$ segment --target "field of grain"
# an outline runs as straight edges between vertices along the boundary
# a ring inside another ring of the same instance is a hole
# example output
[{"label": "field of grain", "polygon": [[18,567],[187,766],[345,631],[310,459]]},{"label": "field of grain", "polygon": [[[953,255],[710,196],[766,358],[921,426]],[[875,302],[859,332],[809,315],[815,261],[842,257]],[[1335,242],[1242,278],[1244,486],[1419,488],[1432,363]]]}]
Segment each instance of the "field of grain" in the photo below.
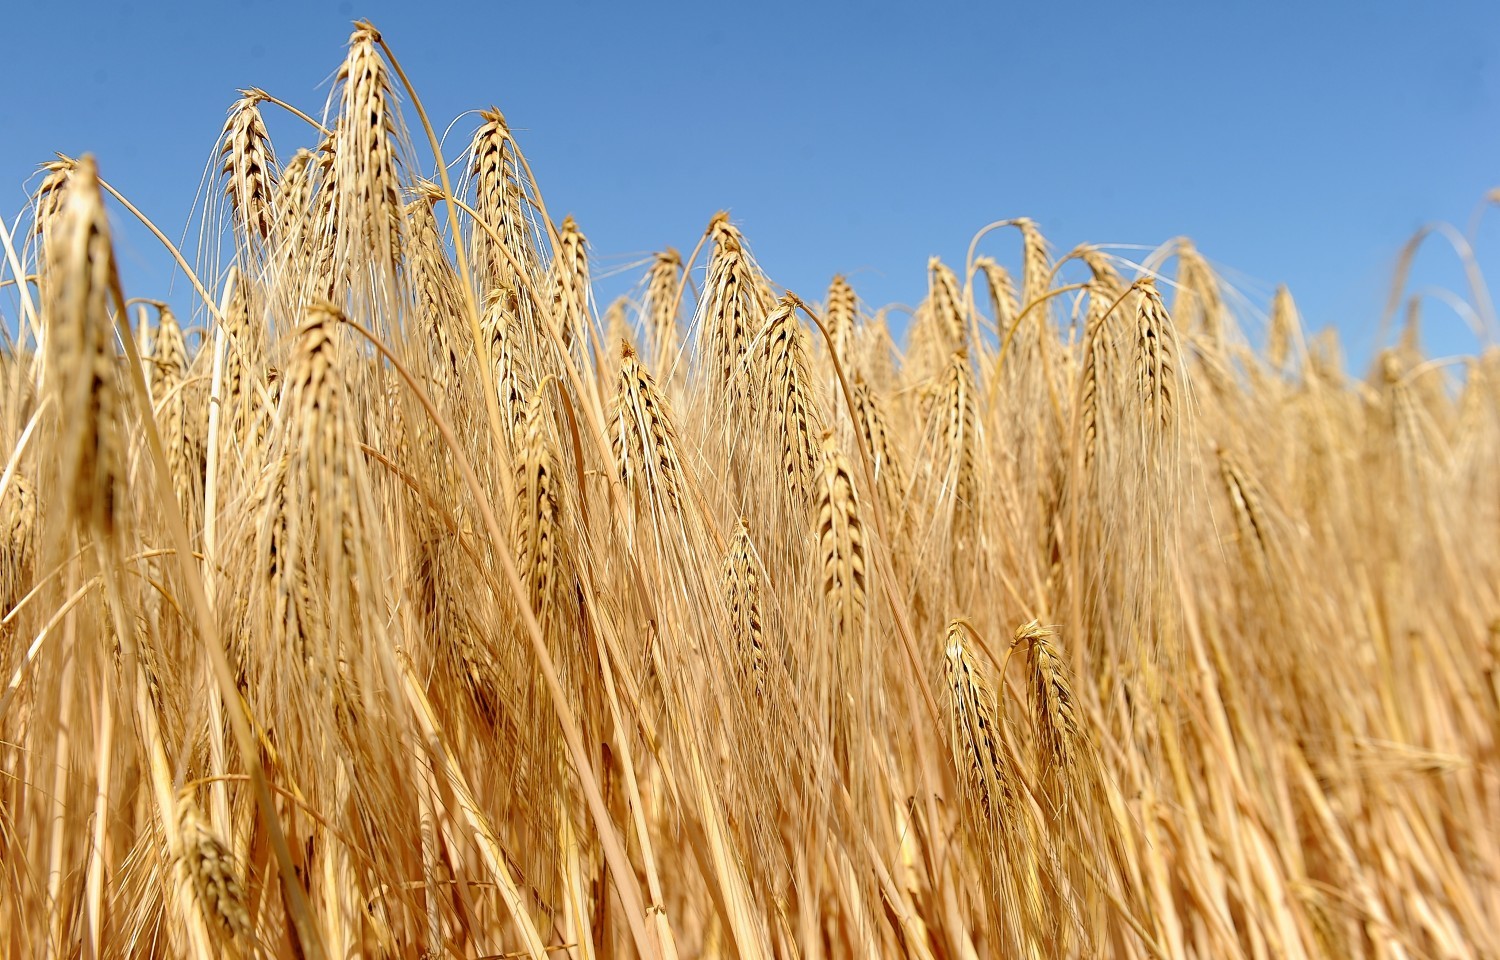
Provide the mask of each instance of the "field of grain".
[{"label": "field of grain", "polygon": [[[1182,238],[1132,261],[1095,246],[1056,251],[1030,218],[988,224],[962,264],[930,261],[925,299],[909,321],[869,307],[843,277],[799,297],[763,273],[741,228],[723,213],[643,266],[631,296],[596,304],[581,224],[550,217],[537,179],[499,109],[471,114],[463,156],[446,155],[385,37],[358,24],[323,119],[255,89],[230,108],[207,228],[233,256],[175,251],[191,294],[168,304],[121,287],[110,224],[142,218],[89,155],[48,164],[28,217],[4,235],[6,339],[0,370],[0,949],[9,957],[839,957],[1424,958],[1500,957],[1500,351],[1439,363],[1421,355],[1415,318],[1363,379],[1344,370],[1336,338],[1305,332],[1287,289],[1257,308],[1234,300],[1209,262]],[[269,142],[263,113],[299,115],[307,148]],[[1475,310],[1494,312],[1476,277]]]}]

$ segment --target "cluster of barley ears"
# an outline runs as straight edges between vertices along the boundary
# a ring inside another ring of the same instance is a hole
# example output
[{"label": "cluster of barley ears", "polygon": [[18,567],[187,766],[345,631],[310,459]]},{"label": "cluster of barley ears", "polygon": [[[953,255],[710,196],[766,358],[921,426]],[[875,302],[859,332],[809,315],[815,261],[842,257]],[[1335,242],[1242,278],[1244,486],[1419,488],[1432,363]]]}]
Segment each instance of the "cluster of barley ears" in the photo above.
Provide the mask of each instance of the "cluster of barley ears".
[{"label": "cluster of barley ears", "polygon": [[1500,955],[1500,591],[1500,352],[1470,358],[1463,376],[1421,356],[1414,325],[1362,381],[1343,371],[1336,344],[1307,335],[1284,288],[1261,315],[1185,240],[1135,263],[1090,246],[1059,255],[1029,218],[992,224],[965,264],[928,263],[926,298],[901,332],[837,276],[819,306],[773,284],[728,216],[650,260],[632,294],[599,311],[580,222],[554,219],[503,113],[483,109],[462,157],[445,156],[384,38],[359,23],[322,120],[300,113],[310,147],[273,149],[262,111],[292,109],[259,89],[235,101],[214,155],[219,187],[205,228],[220,256],[180,261],[195,296],[178,310],[121,289],[109,221],[136,214],[89,156],[48,163],[21,229],[4,235],[13,335],[0,358],[0,949],[16,957],[779,957],[1476,958]]}]

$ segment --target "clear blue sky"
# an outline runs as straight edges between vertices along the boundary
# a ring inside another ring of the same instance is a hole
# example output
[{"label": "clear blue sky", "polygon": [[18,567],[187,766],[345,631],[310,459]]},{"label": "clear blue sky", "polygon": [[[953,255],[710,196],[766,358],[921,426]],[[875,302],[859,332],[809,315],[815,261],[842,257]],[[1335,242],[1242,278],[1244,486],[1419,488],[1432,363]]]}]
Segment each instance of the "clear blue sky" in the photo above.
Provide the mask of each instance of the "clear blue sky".
[{"label": "clear blue sky", "polygon": [[[1310,326],[1337,325],[1357,360],[1367,357],[1397,252],[1410,233],[1429,219],[1465,224],[1485,191],[1500,184],[1500,2],[1272,2],[911,4],[407,3],[336,0],[37,4],[3,0],[0,54],[7,83],[0,99],[0,209],[11,222],[24,202],[22,184],[53,151],[97,153],[103,173],[175,234],[185,223],[235,88],[256,84],[317,114],[324,104],[353,19],[366,16],[384,31],[440,125],[469,109],[497,103],[521,136],[553,214],[574,213],[592,242],[599,274],[668,244],[688,249],[715,209],[730,208],[771,277],[810,298],[820,297],[832,272],[846,272],[869,303],[919,300],[929,254],[961,262],[969,236],[990,219],[1029,214],[1060,251],[1082,241],[1154,244],[1183,233],[1263,304],[1275,282],[1289,282]],[[159,295],[172,280],[168,261],[138,232],[124,234],[128,292]],[[1451,310],[1432,300],[1426,310],[1427,346],[1436,353],[1470,352],[1476,343]],[[1451,252],[1434,243],[1419,260],[1418,285],[1460,286]],[[1480,230],[1480,263],[1500,265],[1500,210]],[[271,129],[283,157],[306,138],[294,123],[276,118]],[[1014,237],[998,234],[989,248],[1008,263],[1017,259]],[[456,153],[474,124],[461,119],[448,141]]]}]

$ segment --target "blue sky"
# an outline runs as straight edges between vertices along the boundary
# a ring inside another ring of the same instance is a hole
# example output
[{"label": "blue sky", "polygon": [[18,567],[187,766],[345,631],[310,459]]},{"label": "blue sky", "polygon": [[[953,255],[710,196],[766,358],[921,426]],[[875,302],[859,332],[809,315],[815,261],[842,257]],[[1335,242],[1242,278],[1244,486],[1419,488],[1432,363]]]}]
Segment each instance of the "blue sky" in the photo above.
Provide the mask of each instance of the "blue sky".
[{"label": "blue sky", "polygon": [[[1413,231],[1431,219],[1466,224],[1485,191],[1500,184],[1500,2],[923,4],[401,3],[332,0],[36,4],[5,0],[0,55],[8,82],[0,103],[0,210],[10,223],[24,202],[23,183],[54,150],[96,153],[104,174],[175,235],[187,223],[226,110],[241,86],[258,85],[317,114],[328,95],[352,18],[369,17],[384,31],[440,126],[469,109],[498,104],[521,136],[554,217],[573,212],[593,244],[596,274],[617,269],[669,244],[687,251],[716,209],[729,208],[772,278],[813,299],[842,270],[870,304],[920,299],[929,254],[961,263],[971,233],[993,218],[1031,215],[1060,252],[1082,241],[1152,244],[1184,233],[1262,307],[1277,281],[1289,283],[1310,326],[1337,325],[1357,362],[1368,356],[1398,250]],[[138,231],[124,230],[121,243],[129,294],[160,295],[172,282],[170,262]],[[1436,354],[1471,352],[1477,344],[1452,309],[1431,298],[1425,307],[1427,347]],[[1415,287],[1460,287],[1452,251],[1434,243],[1419,259]],[[1478,232],[1480,263],[1500,266],[1500,210]],[[306,142],[305,130],[269,111],[281,155]],[[1014,236],[998,233],[985,247],[1006,262],[1018,259]],[[471,115],[454,126],[447,147],[457,152],[476,121]]]}]

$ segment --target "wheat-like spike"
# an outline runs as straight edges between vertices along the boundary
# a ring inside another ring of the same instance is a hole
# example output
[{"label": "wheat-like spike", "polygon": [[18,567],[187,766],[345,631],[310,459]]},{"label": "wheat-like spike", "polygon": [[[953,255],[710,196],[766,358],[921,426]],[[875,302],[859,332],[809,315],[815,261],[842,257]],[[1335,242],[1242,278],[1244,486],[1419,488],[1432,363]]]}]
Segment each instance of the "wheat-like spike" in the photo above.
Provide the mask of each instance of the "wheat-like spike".
[{"label": "wheat-like spike", "polygon": [[975,387],[973,375],[966,350],[960,349],[952,354],[945,370],[941,388],[933,409],[933,416],[938,418],[937,436],[941,446],[937,461],[944,488],[951,491],[957,510],[967,514],[975,508],[976,483],[975,460]]},{"label": "wheat-like spike", "polygon": [[1020,626],[1015,633],[1014,644],[1026,646],[1038,743],[1050,769],[1057,774],[1057,781],[1066,786],[1074,773],[1080,737],[1080,726],[1067,673],[1053,646],[1056,633],[1033,620]]},{"label": "wheat-like spike", "polygon": [[545,626],[553,616],[557,589],[561,581],[563,543],[561,481],[559,476],[560,458],[552,432],[550,410],[544,387],[535,392],[527,404],[524,430],[516,457],[516,500],[512,526],[517,568],[528,592],[528,603]]},{"label": "wheat-like spike", "polygon": [[1087,471],[1095,461],[1102,426],[1101,422],[1106,412],[1105,393],[1114,374],[1115,344],[1109,330],[1111,318],[1108,312],[1114,301],[1107,282],[1096,278],[1088,285],[1089,304],[1082,351],[1082,368],[1079,375],[1078,424],[1083,467]]},{"label": "wheat-like spike", "polygon": [[937,330],[941,332],[946,353],[967,347],[966,329],[958,281],[953,271],[936,257],[930,257],[928,263],[928,308]]},{"label": "wheat-like spike", "polygon": [[259,107],[260,97],[252,91],[241,91],[241,99],[234,104],[221,134],[222,146],[219,154],[225,159],[221,171],[225,176],[225,193],[246,236],[267,241],[275,224],[276,212],[273,202],[277,192],[277,171],[275,155]]},{"label": "wheat-like spike", "polygon": [[611,436],[616,466],[627,490],[641,495],[649,505],[677,508],[683,470],[678,453],[678,443],[666,399],[661,394],[629,342],[620,344],[622,356],[612,419]]},{"label": "wheat-like spike", "polygon": [[630,323],[628,313],[631,300],[626,296],[622,295],[611,301],[606,309],[604,319],[605,343],[628,344],[632,350],[639,351],[634,329]]},{"label": "wheat-like spike", "polygon": [[702,349],[707,370],[714,379],[710,388],[729,406],[736,407],[747,394],[746,373],[741,369],[752,336],[763,314],[755,288],[753,272],[743,251],[733,245],[717,249],[710,263],[703,304],[704,319],[700,332],[704,345]]},{"label": "wheat-like spike", "polygon": [[514,293],[496,288],[486,298],[482,325],[488,346],[490,375],[502,416],[502,421],[513,449],[519,442],[524,429],[527,399],[531,392],[531,381],[525,359],[516,310],[517,302]]},{"label": "wheat-like spike", "polygon": [[271,207],[275,215],[273,230],[275,238],[274,244],[284,269],[296,264],[313,243],[311,236],[316,222],[314,200],[317,186],[318,156],[311,150],[299,148],[282,167]]},{"label": "wheat-like spike", "polygon": [[1091,272],[1094,281],[1103,285],[1104,294],[1108,299],[1106,306],[1111,303],[1125,291],[1127,285],[1114,266],[1110,257],[1097,247],[1085,246],[1080,250],[1080,257]]},{"label": "wheat-like spike", "polygon": [[349,479],[343,454],[355,446],[355,438],[349,435],[349,408],[336,338],[343,323],[343,312],[327,301],[315,301],[303,309],[304,324],[297,330],[296,350],[284,385],[282,419],[286,429],[285,452],[294,457],[294,468],[312,500],[307,512],[321,521],[331,517],[328,533],[338,537],[341,549],[348,531],[343,528],[349,520]]},{"label": "wheat-like spike", "polygon": [[281,419],[284,432],[283,453],[294,457],[299,477],[316,501],[341,500],[346,495],[343,453],[355,447],[354,438],[348,435],[350,411],[336,337],[344,322],[342,310],[327,301],[314,301],[303,309],[303,323],[297,331],[295,352],[281,388]]},{"label": "wheat-like spike", "polygon": [[259,657],[288,658],[286,665],[299,672],[307,686],[298,695],[326,698],[338,723],[348,723],[351,717],[348,665],[357,636],[349,632],[362,613],[349,595],[378,589],[358,577],[359,543],[370,534],[368,518],[361,517],[353,456],[360,443],[337,341],[345,316],[334,304],[318,300],[304,306],[291,361],[281,386],[277,434],[270,438],[268,463],[250,497],[260,518],[257,544],[260,582],[271,639],[264,649],[250,637],[241,638],[249,646],[239,651],[247,663],[261,649]]},{"label": "wheat-like spike", "polygon": [[972,627],[961,618],[948,623],[945,644],[945,667],[951,727],[951,744],[955,765],[967,795],[975,805],[982,821],[988,828],[1003,832],[1008,825],[1013,799],[1007,759],[1001,746],[994,695],[975,664],[969,645]]},{"label": "wheat-like spike", "polygon": [[1047,290],[1050,271],[1049,255],[1046,242],[1035,222],[1028,218],[1021,218],[1016,223],[1022,234],[1023,254],[1022,289],[1022,310],[1040,300]]},{"label": "wheat-like spike", "polygon": [[187,880],[189,889],[207,926],[213,935],[233,940],[246,940],[252,929],[246,893],[230,849],[215,833],[191,798],[184,796],[178,803],[178,858]]},{"label": "wheat-like spike", "polygon": [[537,252],[534,237],[526,221],[523,175],[516,144],[503,114],[495,107],[479,111],[483,123],[476,131],[469,148],[469,170],[475,184],[476,210],[483,221],[495,229],[511,257],[493,247],[493,240],[487,231],[476,229],[472,233],[476,262],[482,289],[488,292],[499,286],[516,284],[514,261],[533,280],[539,279],[541,259]]},{"label": "wheat-like spike", "polygon": [[641,310],[645,323],[653,367],[659,371],[671,371],[681,347],[678,319],[680,295],[683,278],[681,255],[677,250],[670,248],[655,255],[648,277],[645,297]]},{"label": "wheat-like spike", "polygon": [[360,263],[362,253],[393,270],[400,258],[402,214],[391,88],[385,63],[379,52],[379,33],[370,23],[357,22],[349,40],[349,51],[336,78],[343,84],[340,122],[334,134],[339,198],[339,227],[349,233],[344,249]]},{"label": "wheat-like spike", "polygon": [[816,487],[816,526],[814,531],[819,551],[822,593],[837,635],[848,638],[858,633],[865,609],[867,565],[865,536],[858,497],[849,464],[838,448],[830,432],[823,436],[821,468]]},{"label": "wheat-like spike", "polygon": [[761,354],[764,358],[763,398],[761,408],[768,418],[768,426],[780,440],[783,475],[790,494],[797,500],[803,496],[818,460],[814,444],[815,431],[821,431],[821,417],[812,388],[804,340],[804,331],[795,314],[796,300],[789,296],[782,299],[766,322]]},{"label": "wheat-like spike", "polygon": [[549,271],[548,284],[553,313],[563,337],[565,348],[579,352],[580,357],[587,353],[587,339],[589,323],[588,297],[590,286],[586,238],[571,215],[565,218],[559,229],[558,247]]},{"label": "wheat-like spike", "polygon": [[113,250],[94,159],[87,154],[77,161],[68,182],[49,259],[45,296],[45,382],[54,395],[59,429],[57,440],[59,482],[69,518],[106,540],[114,533],[122,492],[124,461],[119,418],[121,405],[110,303],[111,291],[118,283]]},{"label": "wheat-like spike", "polygon": [[[632,352],[640,352],[635,330],[629,319],[631,301],[628,296],[622,295],[610,302],[605,311],[603,320],[604,338],[602,342],[603,356],[599,357],[596,365],[599,381],[606,390],[617,379],[624,354],[622,349],[627,345]],[[609,345],[617,345],[612,350]]]},{"label": "wheat-like spike", "polygon": [[1176,386],[1177,341],[1175,328],[1152,280],[1148,277],[1136,282],[1139,293],[1137,312],[1137,377],[1140,394],[1153,427],[1148,435],[1163,438],[1171,436],[1176,424]]},{"label": "wheat-like spike", "polygon": [[[39,511],[39,506],[34,486],[26,477],[14,474],[0,504],[0,606],[0,617],[9,612],[31,584],[33,564],[35,559]],[[0,647],[0,657],[7,653]]]},{"label": "wheat-like spike", "polygon": [[858,360],[855,367],[859,374],[870,383],[873,389],[888,395],[898,387],[897,358],[899,351],[890,331],[888,319],[890,308],[882,306],[870,320],[858,328],[857,342]]},{"label": "wheat-like spike", "polygon": [[483,641],[479,627],[483,620],[462,590],[457,573],[461,568],[456,538],[444,533],[430,533],[416,547],[414,596],[424,624],[438,643],[442,662],[459,680],[477,716],[493,730],[502,722],[505,710],[502,700],[507,684],[500,661]]},{"label": "wheat-like spike", "polygon": [[418,197],[406,206],[406,219],[410,239],[407,262],[421,327],[432,335],[432,346],[437,358],[432,375],[440,395],[446,395],[449,384],[457,378],[461,366],[463,301],[459,279],[449,263],[432,209],[434,195],[430,182],[417,183]]},{"label": "wheat-like spike", "polygon": [[991,309],[1000,337],[1004,337],[1019,316],[1020,307],[1016,299],[1016,292],[1013,279],[1008,271],[991,257],[979,257],[974,262],[975,269],[984,276],[989,293]]},{"label": "wheat-like spike", "polygon": [[[309,304],[303,311],[303,323],[297,332],[297,346],[293,361],[288,370],[283,394],[298,419],[308,422],[302,425],[320,428],[322,419],[335,412],[342,399],[342,388],[337,375],[337,348],[334,335],[344,320],[342,311],[331,303],[322,301]],[[310,437],[316,436],[320,429],[309,429],[305,432]]]},{"label": "wheat-like spike", "polygon": [[856,421],[870,455],[877,485],[888,494],[888,506],[893,507],[899,504],[906,488],[906,478],[901,459],[897,452],[887,416],[881,403],[869,385],[862,378],[856,380],[852,389]]},{"label": "wheat-like spike", "polygon": [[1178,322],[1186,325],[1188,329],[1201,328],[1205,343],[1216,346],[1221,343],[1223,332],[1223,306],[1217,279],[1207,262],[1190,241],[1184,238],[1178,244],[1179,272],[1177,290],[1171,312]]},{"label": "wheat-like spike", "polygon": [[224,415],[223,442],[243,446],[248,439],[247,432],[257,400],[253,384],[264,379],[264,330],[256,325],[252,317],[250,293],[246,279],[236,266],[231,266],[224,283],[228,292],[223,318],[225,338],[221,394]]},{"label": "wheat-like spike", "polygon": [[206,420],[196,414],[203,413],[190,402],[191,385],[186,382],[188,359],[183,332],[171,309],[163,306],[153,341],[151,391],[165,443],[168,466],[179,503],[190,517],[196,515],[203,475]]},{"label": "wheat-like spike", "polygon": [[751,681],[749,685],[757,699],[764,698],[767,675],[767,665],[761,618],[760,570],[756,560],[747,518],[740,517],[726,557],[724,575],[724,588],[730,623],[732,645],[743,667],[742,674],[748,674]]},{"label": "wheat-like spike", "polygon": [[1266,578],[1270,576],[1271,545],[1269,519],[1264,506],[1264,496],[1258,485],[1253,482],[1230,451],[1220,447],[1215,449],[1221,479],[1230,502],[1241,546]]},{"label": "wheat-like spike", "polygon": [[49,227],[57,223],[68,195],[68,181],[74,174],[74,165],[63,160],[49,160],[41,165],[46,172],[36,190],[36,235],[42,238],[43,251],[45,251]]},{"label": "wheat-like spike", "polygon": [[341,124],[336,124],[333,135],[323,140],[309,165],[308,178],[312,191],[301,250],[287,250],[288,257],[305,273],[305,284],[310,300],[334,301],[347,278],[338,272],[338,256],[342,242],[340,199],[341,164],[338,160],[338,134]]},{"label": "wheat-like spike", "polygon": [[1288,287],[1284,284],[1277,287],[1272,303],[1268,327],[1266,357],[1273,370],[1281,370],[1285,367],[1292,341],[1300,327],[1300,323],[1296,306]]},{"label": "wheat-like spike", "polygon": [[1429,452],[1427,430],[1423,422],[1411,380],[1406,374],[1406,365],[1398,348],[1387,348],[1377,358],[1376,364],[1381,380],[1381,399],[1390,433],[1394,438],[1397,457],[1405,475],[1416,482],[1422,482]]},{"label": "wheat-like spike", "polygon": [[174,313],[169,307],[163,306],[160,311],[158,323],[150,342],[149,384],[153,403],[159,405],[165,401],[167,392],[181,383],[186,374],[188,363],[186,344],[183,333]]},{"label": "wheat-like spike", "polygon": [[853,288],[842,275],[835,275],[830,283],[825,311],[825,318],[833,348],[835,358],[847,369],[851,364],[855,330],[858,313],[857,299]]},{"label": "wheat-like spike", "polygon": [[744,252],[745,245],[743,235],[732,222],[727,211],[720,210],[711,218],[708,230],[709,237],[714,245],[716,255],[734,252]]}]

